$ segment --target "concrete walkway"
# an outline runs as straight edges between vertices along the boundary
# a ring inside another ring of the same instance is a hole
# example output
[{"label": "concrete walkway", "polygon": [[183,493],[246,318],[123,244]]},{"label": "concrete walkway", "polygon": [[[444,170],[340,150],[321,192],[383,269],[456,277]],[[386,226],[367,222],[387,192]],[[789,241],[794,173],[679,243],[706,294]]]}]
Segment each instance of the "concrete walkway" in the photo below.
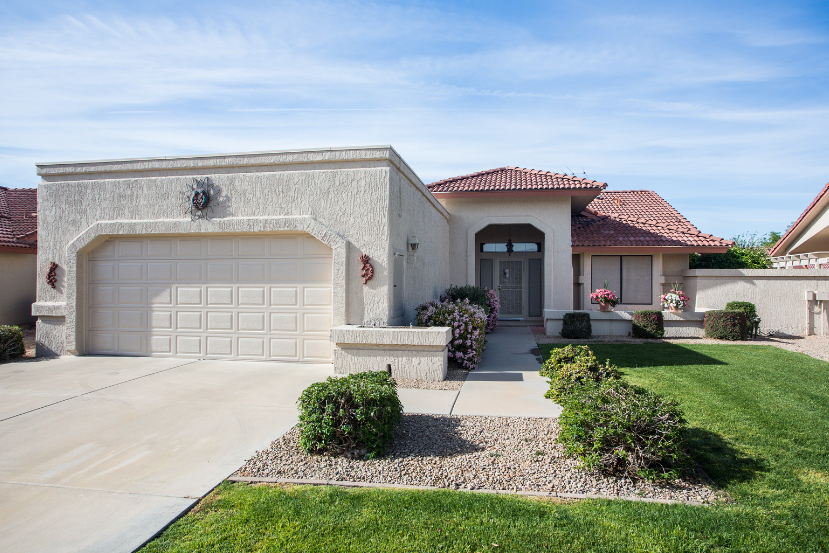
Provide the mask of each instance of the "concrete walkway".
[{"label": "concrete walkway", "polygon": [[558,418],[562,410],[560,406],[543,397],[549,386],[546,379],[538,375],[540,367],[536,353],[531,352],[538,347],[528,326],[514,327],[500,327],[487,336],[487,346],[477,370],[471,371],[460,392],[400,389],[399,395],[407,413]]}]

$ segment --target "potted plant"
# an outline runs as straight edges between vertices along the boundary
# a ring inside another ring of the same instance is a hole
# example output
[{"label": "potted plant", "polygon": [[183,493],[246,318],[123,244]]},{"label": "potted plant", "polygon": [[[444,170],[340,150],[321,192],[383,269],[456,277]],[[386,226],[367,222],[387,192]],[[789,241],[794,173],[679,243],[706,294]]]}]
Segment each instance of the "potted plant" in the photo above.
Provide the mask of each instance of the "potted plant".
[{"label": "potted plant", "polygon": [[684,294],[679,283],[674,283],[671,289],[668,293],[661,295],[660,298],[663,308],[668,308],[670,312],[677,313],[682,312],[685,307],[689,302],[690,298]]},{"label": "potted plant", "polygon": [[618,298],[609,288],[608,281],[604,279],[603,288],[596,289],[593,293],[590,294],[591,299],[599,303],[599,311],[612,311],[614,307],[618,304]]}]

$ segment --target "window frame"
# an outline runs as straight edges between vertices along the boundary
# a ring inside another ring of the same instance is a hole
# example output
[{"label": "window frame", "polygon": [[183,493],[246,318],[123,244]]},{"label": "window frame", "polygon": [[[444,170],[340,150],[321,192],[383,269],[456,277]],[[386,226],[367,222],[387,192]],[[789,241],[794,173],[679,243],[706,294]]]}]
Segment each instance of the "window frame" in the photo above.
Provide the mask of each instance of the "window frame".
[{"label": "window frame", "polygon": [[[594,275],[595,265],[592,258],[599,257],[619,257],[619,281],[620,285],[619,296],[619,304],[630,305],[634,306],[639,305],[654,305],[653,292],[653,255],[641,254],[602,254],[598,255],[591,255],[591,262],[590,266],[591,270],[590,281],[592,286],[595,281]],[[649,265],[649,296],[651,301],[647,303],[640,303],[624,302],[624,295],[625,284],[624,279],[624,257],[648,257],[650,262]],[[591,305],[597,305],[598,302],[590,298]]]}]

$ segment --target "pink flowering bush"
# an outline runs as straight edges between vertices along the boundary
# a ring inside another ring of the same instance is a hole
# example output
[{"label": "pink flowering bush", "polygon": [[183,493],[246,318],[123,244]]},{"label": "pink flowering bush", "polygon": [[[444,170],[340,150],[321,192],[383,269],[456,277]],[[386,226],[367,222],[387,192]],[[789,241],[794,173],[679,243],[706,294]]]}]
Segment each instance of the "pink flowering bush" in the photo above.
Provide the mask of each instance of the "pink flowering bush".
[{"label": "pink flowering bush", "polygon": [[416,321],[419,326],[449,326],[452,330],[452,338],[447,347],[449,358],[455,360],[460,367],[470,370],[475,369],[480,361],[484,347],[487,318],[485,310],[466,299],[454,301],[441,301],[433,300],[419,305],[416,309]]},{"label": "pink flowering bush", "polygon": [[486,291],[486,295],[488,310],[486,326],[486,333],[490,333],[497,327],[498,323],[500,307],[500,300],[496,294],[495,291],[487,288]]}]

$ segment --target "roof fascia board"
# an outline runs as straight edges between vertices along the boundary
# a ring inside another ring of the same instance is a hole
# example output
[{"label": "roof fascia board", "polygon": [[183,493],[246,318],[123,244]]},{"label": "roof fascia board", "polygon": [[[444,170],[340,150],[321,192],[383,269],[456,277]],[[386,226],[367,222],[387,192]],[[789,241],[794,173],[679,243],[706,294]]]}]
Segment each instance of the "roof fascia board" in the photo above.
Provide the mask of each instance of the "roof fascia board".
[{"label": "roof fascia board", "polygon": [[28,245],[18,247],[14,246],[0,246],[0,253],[9,253],[28,254],[37,255],[37,249],[36,245],[30,245],[26,244]]},{"label": "roof fascia board", "polygon": [[553,190],[526,190],[504,191],[474,191],[452,192],[432,192],[433,195],[439,199],[450,198],[495,198],[518,197],[570,196],[597,196],[603,191],[600,189],[555,189]]},{"label": "roof fascia board", "polygon": [[684,246],[603,246],[599,247],[581,246],[572,246],[572,253],[630,252],[641,253],[720,253],[724,253],[728,251],[729,247],[706,247]]}]

